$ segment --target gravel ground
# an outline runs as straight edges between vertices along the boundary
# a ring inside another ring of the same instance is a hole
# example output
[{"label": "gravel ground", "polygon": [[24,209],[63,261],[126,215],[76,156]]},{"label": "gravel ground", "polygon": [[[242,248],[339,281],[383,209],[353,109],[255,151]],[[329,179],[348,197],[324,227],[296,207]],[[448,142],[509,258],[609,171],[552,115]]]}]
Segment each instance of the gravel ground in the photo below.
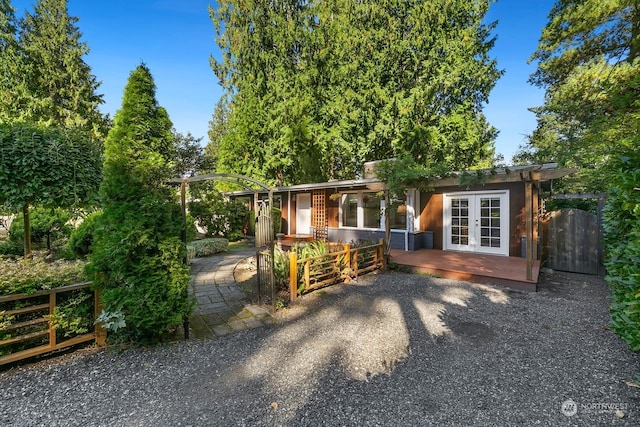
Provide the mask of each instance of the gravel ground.
[{"label": "gravel ground", "polygon": [[[640,369],[640,355],[632,353],[608,328],[607,284],[592,276],[550,274],[543,276],[540,293],[527,293],[401,273],[387,273],[362,277],[357,285],[343,285],[316,292],[282,313],[279,324],[208,341],[186,341],[116,354],[107,350],[88,349],[0,372],[0,426],[104,426],[359,425],[458,425],[640,425],[640,389],[626,385]],[[561,412],[563,401],[573,400],[577,413],[569,417]]]}]

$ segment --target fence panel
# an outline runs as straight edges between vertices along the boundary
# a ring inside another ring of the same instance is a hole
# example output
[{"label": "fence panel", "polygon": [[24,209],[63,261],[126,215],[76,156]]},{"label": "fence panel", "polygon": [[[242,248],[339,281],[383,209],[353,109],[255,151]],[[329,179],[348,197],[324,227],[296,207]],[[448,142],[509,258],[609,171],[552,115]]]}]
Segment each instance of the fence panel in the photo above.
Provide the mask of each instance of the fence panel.
[{"label": "fence panel", "polygon": [[[69,338],[58,335],[53,319],[56,309],[60,307],[58,296],[90,288],[91,282],[86,282],[37,292],[30,294],[17,294],[0,297],[0,365],[3,365],[89,341],[95,340],[98,345],[104,345],[107,333],[98,325],[93,326],[92,332],[73,336]],[[88,319],[89,324],[93,322],[101,310],[98,292],[92,292],[93,304],[93,317]]]},{"label": "fence panel", "polygon": [[363,274],[379,269],[384,269],[384,243],[381,238],[380,243],[353,248],[348,245],[344,245],[344,250],[308,258],[298,259],[295,253],[290,254],[289,264],[290,296],[291,300],[295,300],[298,294],[299,284],[303,285],[302,293],[337,283],[348,282]]},{"label": "fence panel", "polygon": [[599,233],[597,216],[588,212],[577,209],[562,209],[550,213],[542,221],[542,255],[547,267],[556,270],[589,274],[598,274],[600,261],[599,256]]}]

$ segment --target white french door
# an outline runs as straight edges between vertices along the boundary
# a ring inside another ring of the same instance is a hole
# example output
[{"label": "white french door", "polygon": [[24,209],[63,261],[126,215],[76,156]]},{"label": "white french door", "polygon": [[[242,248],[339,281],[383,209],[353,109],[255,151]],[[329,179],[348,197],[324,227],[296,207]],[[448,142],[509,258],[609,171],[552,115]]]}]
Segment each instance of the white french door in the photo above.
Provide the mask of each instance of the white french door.
[{"label": "white french door", "polygon": [[444,249],[505,255],[509,255],[509,191],[500,192],[477,192],[451,193],[443,195]]}]

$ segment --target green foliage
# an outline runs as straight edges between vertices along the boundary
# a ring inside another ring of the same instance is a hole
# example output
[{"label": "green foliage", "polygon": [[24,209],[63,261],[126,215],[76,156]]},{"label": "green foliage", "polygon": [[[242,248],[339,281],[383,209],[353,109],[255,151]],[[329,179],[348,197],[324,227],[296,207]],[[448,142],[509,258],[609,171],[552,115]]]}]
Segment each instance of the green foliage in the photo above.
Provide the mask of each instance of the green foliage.
[{"label": "green foliage", "polygon": [[233,200],[230,201],[225,199],[220,192],[213,190],[203,194],[199,200],[189,202],[188,207],[190,213],[204,230],[207,237],[224,237],[232,241],[241,239],[244,235],[244,231],[247,227],[248,217],[248,212],[244,204],[239,201]]},{"label": "green foliage", "polygon": [[[51,245],[54,240],[70,237],[71,232],[71,228],[68,222],[71,217],[70,213],[62,209],[49,209],[38,207],[30,209],[31,241],[37,244],[41,244],[45,243],[48,250],[52,249]],[[11,241],[15,244],[21,244],[24,240],[24,220],[22,215],[18,215],[13,221],[9,230],[9,236]]]},{"label": "green foliage", "polygon": [[0,271],[0,295],[6,295],[20,293],[31,293],[41,290],[51,289],[62,286],[81,282],[86,280],[84,269],[85,263],[81,261],[60,261],[46,262],[42,257],[34,256],[31,258],[25,259],[21,258],[17,259],[13,259],[7,258],[2,260],[2,268]]},{"label": "green foliage", "polygon": [[496,130],[488,124],[482,113],[483,105],[501,72],[488,54],[495,41],[489,35],[495,24],[483,25],[490,1],[443,0],[431,1],[384,0],[303,2],[288,0],[274,4],[256,1],[223,0],[211,11],[223,60],[212,59],[213,69],[225,90],[225,99],[216,111],[211,124],[211,142],[216,148],[217,171],[241,173],[271,183],[282,185],[358,177],[365,161],[408,155],[423,165],[442,164],[451,169],[462,169],[492,161]]},{"label": "green foliage", "polygon": [[607,190],[606,176],[610,161],[617,158],[628,150],[637,148],[629,137],[637,133],[640,116],[640,105],[637,94],[640,86],[640,61],[638,57],[640,42],[640,9],[632,2],[625,0],[604,1],[559,1],[551,10],[548,23],[543,30],[538,48],[530,60],[538,60],[538,68],[529,81],[545,89],[545,105],[532,109],[538,118],[538,126],[514,160],[518,163],[556,161],[562,166],[579,167],[578,173],[555,184],[553,189],[563,192],[602,192]]},{"label": "green foliage", "polygon": [[[0,204],[14,212],[24,211],[31,205],[53,208],[89,205],[95,202],[101,178],[101,146],[88,138],[85,133],[74,130],[47,129],[26,125],[0,126]],[[30,253],[30,245],[26,245],[25,254]]]},{"label": "green foliage", "polygon": [[208,239],[196,240],[188,243],[187,248],[192,257],[202,257],[212,255],[216,253],[222,252],[226,252],[228,248],[229,240],[222,238],[206,238]]},{"label": "green foliage", "polygon": [[[12,62],[2,67],[3,75],[3,82],[10,86],[8,92],[0,95],[0,121],[6,123],[18,123],[25,122],[48,126],[79,129],[92,137],[101,138],[107,133],[108,119],[99,112],[99,105],[103,103],[102,95],[96,93],[99,83],[84,59],[89,52],[88,44],[80,40],[81,34],[77,26],[78,18],[68,15],[67,0],[37,0],[30,11],[16,24],[12,13],[4,27],[4,37],[12,41],[7,45],[11,48],[2,54]],[[4,3],[1,8],[6,9]]]},{"label": "green foliage", "polygon": [[79,224],[77,228],[72,231],[67,245],[68,249],[76,256],[82,258],[86,257],[90,252],[93,241],[96,225],[102,212],[98,211],[93,213],[88,216]]},{"label": "green foliage", "polygon": [[57,333],[66,338],[77,335],[88,333],[93,327],[93,314],[94,308],[93,293],[89,290],[84,289],[73,292],[62,300],[57,301],[55,312],[50,316]]},{"label": "green foliage", "polygon": [[121,311],[127,327],[118,328],[116,339],[155,340],[177,327],[192,309],[193,303],[188,296],[189,270],[182,260],[186,258],[186,247],[179,239],[183,224],[182,214],[174,192],[162,184],[173,175],[171,159],[176,150],[171,121],[163,108],[159,106],[155,97],[155,84],[148,68],[143,64],[132,71],[124,91],[122,107],[116,114],[113,127],[105,142],[104,178],[100,190],[103,203],[103,213],[97,220],[89,263],[87,270],[96,287],[100,289],[105,311],[112,314]]},{"label": "green foliage", "polygon": [[607,269],[606,281],[611,285],[611,303],[612,329],[626,341],[634,351],[640,351],[640,154],[635,151],[624,157],[610,177],[612,185],[604,212],[604,219],[603,224],[606,248],[605,265]]},{"label": "green foliage", "polygon": [[9,240],[0,240],[0,255],[16,256],[24,254],[24,247],[22,242],[19,243],[15,243]]}]

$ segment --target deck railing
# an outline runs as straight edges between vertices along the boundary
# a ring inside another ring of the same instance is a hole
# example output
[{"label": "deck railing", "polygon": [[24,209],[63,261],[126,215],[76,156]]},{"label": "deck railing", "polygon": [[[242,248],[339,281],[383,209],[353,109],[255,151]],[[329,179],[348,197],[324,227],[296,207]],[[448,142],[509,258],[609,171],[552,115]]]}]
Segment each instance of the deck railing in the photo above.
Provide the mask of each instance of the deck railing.
[{"label": "deck railing", "polygon": [[376,244],[352,247],[347,244],[343,245],[343,250],[333,252],[323,255],[301,259],[298,259],[296,251],[291,251],[289,255],[289,287],[291,300],[295,300],[299,294],[305,293],[316,289],[338,283],[351,281],[359,276],[375,270],[385,268],[384,247],[384,242],[381,238]]},{"label": "deck railing", "polygon": [[[85,282],[51,289],[39,291],[29,294],[16,294],[4,296],[0,296],[0,337],[5,336],[5,338],[0,340],[0,354],[8,352],[7,354],[0,356],[0,365],[3,365],[93,340],[99,345],[104,345],[107,332],[96,323],[92,332],[79,335],[59,341],[57,335],[53,317],[56,312],[58,295],[71,292],[90,288],[92,282]],[[99,293],[94,290],[93,298],[94,319],[97,318],[101,309]],[[25,348],[15,352],[10,348],[22,343]],[[2,310],[8,304],[13,305],[12,309]]]}]

